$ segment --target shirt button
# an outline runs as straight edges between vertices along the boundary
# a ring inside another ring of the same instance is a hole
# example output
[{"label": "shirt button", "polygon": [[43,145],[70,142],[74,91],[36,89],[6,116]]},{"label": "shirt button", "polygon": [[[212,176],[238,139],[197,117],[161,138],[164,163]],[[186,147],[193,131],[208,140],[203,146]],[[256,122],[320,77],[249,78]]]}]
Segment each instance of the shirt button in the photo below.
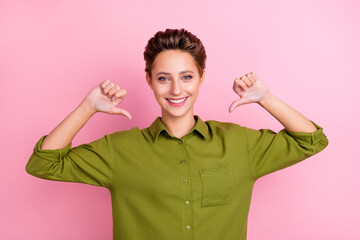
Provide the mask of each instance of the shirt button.
[{"label": "shirt button", "polygon": [[178,142],[179,146],[180,145],[183,143],[180,139]]},{"label": "shirt button", "polygon": [[184,160],[180,160],[180,164],[184,164],[185,161]]},{"label": "shirt button", "polygon": [[189,201],[185,201],[185,204],[188,205],[191,203]]},{"label": "shirt button", "polygon": [[188,226],[184,227],[188,230],[190,230],[191,226],[190,228],[190,225],[186,225]]},{"label": "shirt button", "polygon": [[188,179],[184,178],[186,179],[183,179],[183,182],[186,183],[188,182]]}]

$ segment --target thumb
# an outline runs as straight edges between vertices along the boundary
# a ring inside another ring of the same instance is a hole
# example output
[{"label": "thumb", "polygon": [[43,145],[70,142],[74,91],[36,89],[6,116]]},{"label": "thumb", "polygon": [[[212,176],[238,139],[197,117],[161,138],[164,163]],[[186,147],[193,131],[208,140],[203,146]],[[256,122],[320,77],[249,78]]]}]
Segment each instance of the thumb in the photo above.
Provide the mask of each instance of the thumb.
[{"label": "thumb", "polygon": [[241,98],[237,100],[232,103],[229,108],[229,112],[231,113],[235,108],[239,106],[247,103],[245,99],[243,98]]},{"label": "thumb", "polygon": [[113,114],[123,115],[124,116],[130,119],[131,121],[132,117],[131,115],[127,110],[119,108],[114,108],[113,110]]}]

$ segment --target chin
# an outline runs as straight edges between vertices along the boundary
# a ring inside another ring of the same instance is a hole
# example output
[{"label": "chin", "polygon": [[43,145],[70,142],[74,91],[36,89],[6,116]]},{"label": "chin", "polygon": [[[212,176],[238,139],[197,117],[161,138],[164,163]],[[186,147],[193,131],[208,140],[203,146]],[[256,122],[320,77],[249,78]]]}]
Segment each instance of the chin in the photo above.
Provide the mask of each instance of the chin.
[{"label": "chin", "polygon": [[166,109],[162,109],[162,114],[164,115],[165,113],[165,115],[178,118],[178,117],[182,117],[186,115],[187,113],[191,112],[191,109],[187,108],[181,109],[174,109],[164,108]]},{"label": "chin", "polygon": [[172,117],[178,117],[176,118],[184,116],[189,111],[170,111],[166,110],[162,112],[163,114],[164,116],[164,114]]}]

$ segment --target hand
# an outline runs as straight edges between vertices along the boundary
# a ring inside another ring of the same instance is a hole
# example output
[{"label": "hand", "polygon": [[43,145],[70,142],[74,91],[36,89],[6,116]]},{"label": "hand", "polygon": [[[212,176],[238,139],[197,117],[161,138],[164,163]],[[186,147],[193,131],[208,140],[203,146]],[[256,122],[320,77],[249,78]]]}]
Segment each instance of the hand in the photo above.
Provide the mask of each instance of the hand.
[{"label": "hand", "polygon": [[126,95],[126,90],[119,87],[119,86],[108,80],[106,80],[93,89],[92,89],[90,93],[84,98],[83,103],[87,104],[93,112],[102,112],[110,114],[116,114],[125,116],[132,120],[131,114],[127,110],[115,107],[122,102]]},{"label": "hand", "polygon": [[257,102],[258,103],[263,99],[270,94],[266,87],[259,81],[255,73],[251,73],[244,75],[241,77],[234,80],[233,90],[239,95],[240,99],[237,100],[232,103],[229,109],[230,114],[236,107],[237,107],[244,104],[253,103]]}]

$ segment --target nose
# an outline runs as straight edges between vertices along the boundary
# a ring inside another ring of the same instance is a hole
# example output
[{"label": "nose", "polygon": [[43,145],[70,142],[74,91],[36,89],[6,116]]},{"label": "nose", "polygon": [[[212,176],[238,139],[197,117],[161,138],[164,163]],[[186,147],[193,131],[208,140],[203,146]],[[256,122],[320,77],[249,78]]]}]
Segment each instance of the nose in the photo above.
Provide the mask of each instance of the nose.
[{"label": "nose", "polygon": [[182,87],[180,81],[176,80],[175,80],[173,81],[172,82],[170,92],[173,95],[180,95],[182,92]]}]

